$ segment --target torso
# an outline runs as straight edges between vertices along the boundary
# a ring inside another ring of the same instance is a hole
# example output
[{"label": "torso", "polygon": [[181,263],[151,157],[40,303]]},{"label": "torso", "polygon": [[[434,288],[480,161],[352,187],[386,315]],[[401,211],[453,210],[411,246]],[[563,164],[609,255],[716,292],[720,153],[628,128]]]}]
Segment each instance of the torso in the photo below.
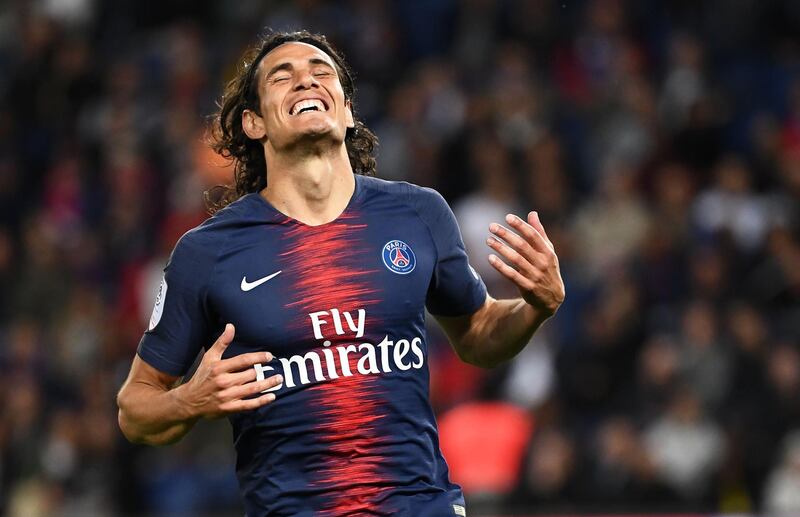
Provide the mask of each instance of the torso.
[{"label": "torso", "polygon": [[[352,200],[339,218],[322,226],[309,226],[284,216],[255,193],[237,202],[250,222],[230,231],[210,280],[208,298],[221,326],[230,321],[237,327],[236,336],[225,355],[270,350],[277,359],[257,367],[260,375],[283,374],[284,382],[276,391],[277,401],[259,410],[231,417],[238,454],[237,471],[249,514],[302,515],[344,515],[370,511],[386,515],[407,514],[453,515],[452,504],[464,504],[459,488],[451,483],[439,447],[434,417],[428,401],[429,378],[424,317],[426,296],[437,259],[436,246],[418,212],[400,196],[371,186],[378,180],[359,178]],[[275,275],[256,287],[254,282]],[[418,509],[415,499],[424,500],[424,505]]]}]

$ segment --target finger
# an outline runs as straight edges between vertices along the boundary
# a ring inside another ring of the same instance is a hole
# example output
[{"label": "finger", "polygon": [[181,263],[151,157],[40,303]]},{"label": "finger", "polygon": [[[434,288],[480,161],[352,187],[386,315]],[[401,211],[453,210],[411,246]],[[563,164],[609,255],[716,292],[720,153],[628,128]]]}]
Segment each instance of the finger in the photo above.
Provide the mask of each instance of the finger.
[{"label": "finger", "polygon": [[227,323],[223,332],[217,339],[209,350],[217,359],[221,358],[225,350],[232,341],[235,334],[235,328],[233,324]]},{"label": "finger", "polygon": [[249,368],[246,370],[234,373],[227,373],[221,376],[219,385],[225,388],[228,388],[245,384],[254,381],[257,377],[257,373],[255,368]]},{"label": "finger", "polygon": [[220,363],[220,371],[225,372],[234,372],[243,371],[252,367],[253,365],[265,362],[269,362],[273,360],[273,355],[269,352],[260,351],[242,354],[222,360]]},{"label": "finger", "polygon": [[220,411],[227,413],[236,413],[248,410],[256,409],[272,402],[276,399],[275,393],[268,393],[256,398],[231,401],[224,404],[220,405]]},{"label": "finger", "polygon": [[521,288],[527,291],[532,290],[533,286],[531,281],[525,277],[516,270],[504,262],[498,257],[490,253],[489,258],[489,263],[504,276]]},{"label": "finger", "polygon": [[266,393],[268,394],[252,399],[242,400],[238,401],[238,407],[237,411],[248,411],[259,408],[266,405],[275,400],[275,393]]},{"label": "finger", "polygon": [[485,243],[504,258],[506,262],[512,265],[514,269],[524,274],[530,273],[530,271],[534,264],[531,260],[523,256],[515,250],[495,237],[489,237]]},{"label": "finger", "polygon": [[517,231],[522,235],[532,248],[539,252],[545,253],[550,251],[550,247],[542,234],[537,231],[534,227],[517,216],[509,213],[506,217],[506,221]]},{"label": "finger", "polygon": [[540,250],[535,249],[527,240],[513,231],[497,223],[492,223],[489,228],[490,232],[502,239],[506,242],[513,248],[528,259],[529,261],[533,261],[537,255],[537,254],[544,253],[545,247]]},{"label": "finger", "polygon": [[535,229],[542,235],[552,251],[554,251],[554,247],[552,242],[546,232],[541,222],[537,211],[530,211],[527,218],[530,225]]},{"label": "finger", "polygon": [[242,385],[232,387],[222,391],[219,395],[222,400],[233,401],[247,398],[279,385],[283,382],[283,375],[277,374],[261,381],[253,382]]}]

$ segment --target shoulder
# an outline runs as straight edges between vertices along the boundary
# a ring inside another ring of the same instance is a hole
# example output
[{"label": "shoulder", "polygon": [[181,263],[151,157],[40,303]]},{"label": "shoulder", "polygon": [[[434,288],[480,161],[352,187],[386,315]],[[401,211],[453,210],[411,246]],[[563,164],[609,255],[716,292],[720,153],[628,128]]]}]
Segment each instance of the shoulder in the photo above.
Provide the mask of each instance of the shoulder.
[{"label": "shoulder", "polygon": [[364,178],[369,180],[363,183],[366,187],[393,197],[395,203],[399,203],[409,208],[416,216],[422,227],[426,228],[437,249],[448,247],[453,236],[459,235],[458,224],[452,211],[442,195],[434,189],[420,186],[406,182],[387,181],[374,178]]},{"label": "shoulder", "polygon": [[363,176],[361,180],[363,188],[373,193],[391,196],[397,199],[398,201],[409,205],[422,215],[431,211],[439,211],[444,208],[449,209],[445,200],[441,194],[432,188],[424,187],[411,183],[403,181],[391,181],[373,177]]},{"label": "shoulder", "polygon": [[214,261],[221,251],[235,229],[239,228],[246,224],[252,211],[252,199],[246,195],[213,214],[200,224],[184,233],[178,240],[173,251],[172,260],[184,258],[188,258],[193,262]]},{"label": "shoulder", "polygon": [[218,241],[225,238],[233,229],[259,222],[263,219],[263,215],[258,213],[258,205],[257,194],[246,194],[213,214],[199,225],[186,232],[181,239],[191,242]]}]

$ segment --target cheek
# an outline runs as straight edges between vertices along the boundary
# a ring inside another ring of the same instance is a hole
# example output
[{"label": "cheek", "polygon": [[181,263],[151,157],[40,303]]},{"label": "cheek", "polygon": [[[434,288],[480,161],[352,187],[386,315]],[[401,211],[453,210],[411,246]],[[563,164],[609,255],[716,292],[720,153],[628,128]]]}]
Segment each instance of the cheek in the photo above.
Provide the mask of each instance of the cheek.
[{"label": "cheek", "polygon": [[264,118],[266,118],[268,125],[274,125],[280,123],[283,114],[282,113],[281,106],[277,103],[269,103],[264,106],[264,113],[268,115]]},{"label": "cheek", "polygon": [[262,93],[261,100],[261,105],[263,113],[275,116],[279,115],[281,110],[280,101],[283,97],[283,93],[275,88],[270,88],[268,92]]},{"label": "cheek", "polygon": [[352,110],[349,106],[349,104],[346,100],[343,90],[339,84],[337,84],[336,87],[330,90],[332,94],[336,100],[337,104],[344,107],[342,110],[341,117],[348,126],[352,126],[353,122]]}]

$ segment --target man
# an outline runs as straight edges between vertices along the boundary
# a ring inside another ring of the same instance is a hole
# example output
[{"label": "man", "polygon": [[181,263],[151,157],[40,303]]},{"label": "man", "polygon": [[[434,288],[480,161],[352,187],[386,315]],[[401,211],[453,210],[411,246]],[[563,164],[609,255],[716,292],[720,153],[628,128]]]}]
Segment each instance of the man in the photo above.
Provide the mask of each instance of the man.
[{"label": "man", "polygon": [[[343,60],[321,36],[302,32],[273,34],[263,41],[253,61],[228,86],[219,115],[216,150],[235,159],[236,185],[223,193],[220,211],[181,238],[171,256],[149,326],[118,399],[120,428],[131,442],[169,444],[183,437],[198,419],[228,416],[233,427],[239,481],[247,515],[465,515],[463,495],[449,479],[429,401],[424,308],[436,316],[462,360],[488,368],[514,356],[565,298],[554,249],[534,212],[525,221],[509,214],[507,225],[493,224],[488,245],[510,264],[491,254],[490,263],[520,288],[522,299],[494,301],[468,263],[456,222],[442,197],[430,189],[372,178],[374,137],[354,116],[352,78]],[[213,338],[192,378],[179,385],[196,356]]]}]

